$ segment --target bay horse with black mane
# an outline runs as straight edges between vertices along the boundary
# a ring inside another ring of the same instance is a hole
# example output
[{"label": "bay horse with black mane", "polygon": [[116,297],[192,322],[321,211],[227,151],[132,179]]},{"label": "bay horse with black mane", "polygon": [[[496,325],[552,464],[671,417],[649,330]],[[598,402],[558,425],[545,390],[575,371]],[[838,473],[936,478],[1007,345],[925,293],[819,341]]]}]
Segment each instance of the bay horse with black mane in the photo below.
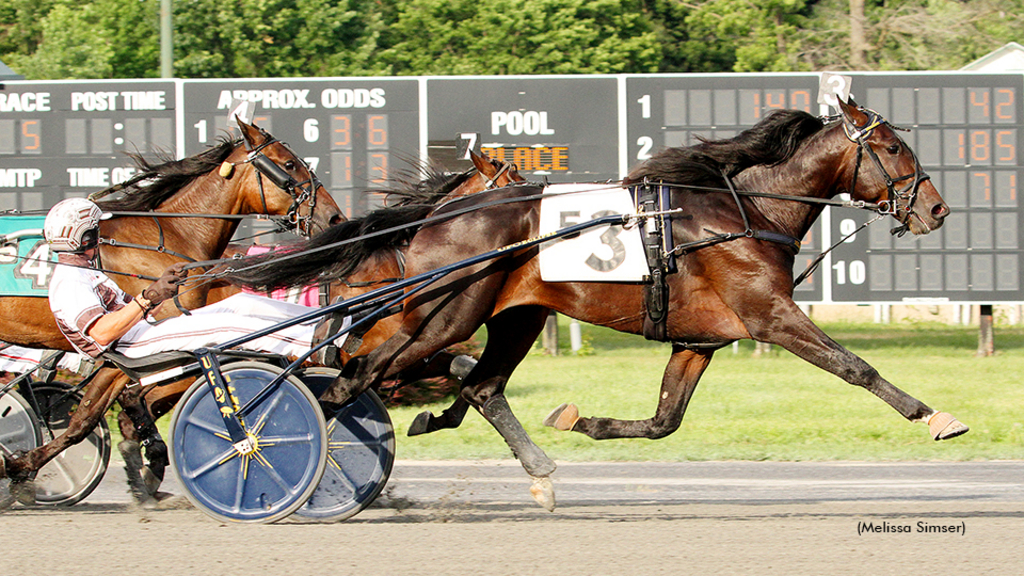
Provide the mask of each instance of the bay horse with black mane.
[{"label": "bay horse with black mane", "polygon": [[[777,111],[734,138],[665,150],[632,171],[624,184],[663,183],[670,187],[669,217],[678,272],[666,275],[668,295],[663,339],[672,342],[672,353],[662,381],[656,413],[649,419],[580,418],[574,406],[562,405],[545,422],[595,438],[661,438],[677,430],[698,381],[718,349],[740,338],[775,344],[854,385],[872,392],[910,421],[925,423],[936,440],[955,437],[968,429],[948,413],[936,411],[883,379],[875,369],[823,333],[793,302],[795,249],[823,208],[823,201],[844,193],[892,217],[913,234],[925,234],[940,227],[950,210],[921,168],[913,152],[885,120],[873,112],[842,101],[842,115],[824,120],[800,111]],[[404,301],[402,328],[368,355],[351,360],[320,401],[342,403],[443,348],[471,337],[482,324],[488,327],[488,341],[479,362],[462,384],[461,399],[478,410],[494,426],[535,481],[531,493],[548,510],[555,506],[549,477],[556,465],[534,444],[511,411],[503,392],[510,375],[530,350],[550,309],[583,321],[634,334],[643,334],[648,314],[644,285],[591,282],[543,282],[540,277],[537,247],[503,251],[497,259],[457,269]],[[470,197],[439,207],[434,216],[459,209],[460,215],[419,227],[407,251],[407,278],[539,236],[540,186],[516,186]],[[269,269],[243,280],[266,286],[287,286],[290,279]],[[425,432],[450,425],[447,420],[429,418]],[[460,213],[473,205],[479,210]]]},{"label": "bay horse with black mane", "polygon": [[[513,165],[487,158],[469,151],[474,168],[455,174],[442,172],[429,166],[423,166],[415,173],[396,174],[392,186],[374,192],[385,197],[395,206],[406,208],[411,206],[432,207],[441,202],[524,181]],[[339,259],[353,266],[335,270],[335,280],[328,285],[329,300],[335,301],[353,297],[404,278],[406,243],[392,236],[387,244],[369,250],[362,256],[349,255]],[[396,314],[381,319],[358,334],[349,334],[346,345],[339,350],[335,362],[343,366],[354,355],[365,355],[398,331],[403,319]],[[137,387],[133,394],[144,398],[154,418],[158,418],[170,411],[192,381],[183,381],[178,383]],[[406,381],[450,375],[456,356],[443,351],[408,369],[396,379]],[[336,224],[330,233],[317,236],[320,241],[336,236],[358,236],[370,229],[387,227],[387,220],[357,219]],[[330,264],[327,260],[318,263],[305,257],[291,263],[295,268],[296,278],[304,278],[303,286],[316,285],[320,280],[314,276],[298,276],[305,271]],[[238,292],[242,289],[234,284],[214,283],[207,300],[214,303]],[[273,252],[243,260],[249,265],[272,262],[294,250],[286,243]],[[244,256],[247,247],[231,245],[223,255],[227,258]],[[469,358],[462,358],[456,371],[468,369]],[[300,243],[301,249],[310,247],[308,243]],[[377,214],[390,215],[390,210]]]},{"label": "bay horse with black mane", "polygon": [[[153,165],[140,156],[132,155],[141,173],[123,186],[121,198],[95,201],[104,212],[142,213],[146,215],[116,216],[100,223],[100,268],[111,271],[111,277],[128,294],[138,294],[174,262],[205,261],[220,257],[241,221],[231,216],[262,214],[284,216],[305,235],[324,230],[343,218],[340,209],[306,164],[288,146],[260,128],[240,121],[241,139],[227,139],[197,155],[180,160],[169,160]],[[85,439],[130,381],[120,370],[103,366],[84,390],[84,397],[64,433],[45,445],[6,461],[6,474],[15,480],[25,480],[68,446]],[[5,296],[0,299],[0,340],[24,346],[74,351],[57,327],[46,298]],[[146,409],[135,396],[120,399],[123,409],[120,428],[126,439],[135,440],[148,435],[159,438]],[[177,300],[182,308],[193,309],[207,304],[208,286],[185,292]],[[150,446],[150,461],[157,461],[155,476],[161,479],[166,457],[162,441]],[[157,318],[179,313],[169,301],[153,312]],[[135,458],[127,453],[136,448],[121,448],[127,460]],[[170,214],[188,214],[196,217],[166,217]],[[132,491],[140,496],[137,484]],[[5,473],[0,465],[0,478]]]}]

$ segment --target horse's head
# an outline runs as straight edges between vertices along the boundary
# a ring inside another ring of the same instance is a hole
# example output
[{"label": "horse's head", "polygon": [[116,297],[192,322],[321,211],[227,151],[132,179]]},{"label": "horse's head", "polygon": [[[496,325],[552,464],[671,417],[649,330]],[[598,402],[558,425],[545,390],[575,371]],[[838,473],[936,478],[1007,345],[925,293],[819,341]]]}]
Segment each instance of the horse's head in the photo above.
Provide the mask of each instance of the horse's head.
[{"label": "horse's head", "polygon": [[476,173],[468,178],[446,196],[447,201],[453,199],[488,190],[507,186],[516,183],[526,181],[519,174],[517,168],[514,164],[492,159],[469,150],[470,157],[476,169]]},{"label": "horse's head", "polygon": [[940,227],[950,210],[922,168],[913,151],[896,133],[894,127],[874,111],[858,107],[852,100],[848,103],[840,100],[843,128],[847,138],[857,146],[851,157],[847,189],[855,199],[879,204],[883,213],[888,213],[903,224],[902,229],[916,235],[925,234]]},{"label": "horse's head", "polygon": [[[339,222],[344,219],[340,208],[307,164],[284,143],[276,139],[264,130],[240,120],[239,125],[249,153],[243,163],[251,164],[253,169],[247,177],[254,178],[256,185],[248,188],[253,191],[245,200],[254,212],[272,214],[284,214],[288,216],[301,234],[308,236]],[[268,180],[271,185],[265,185],[264,180]]]}]

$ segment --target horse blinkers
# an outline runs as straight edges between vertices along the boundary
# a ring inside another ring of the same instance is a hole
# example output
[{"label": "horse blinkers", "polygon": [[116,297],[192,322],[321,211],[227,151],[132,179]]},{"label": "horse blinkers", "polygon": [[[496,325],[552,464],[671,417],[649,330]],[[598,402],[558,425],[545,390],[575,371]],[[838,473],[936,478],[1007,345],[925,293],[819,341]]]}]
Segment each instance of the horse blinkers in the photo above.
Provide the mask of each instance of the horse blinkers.
[{"label": "horse blinkers", "polygon": [[[865,108],[858,108],[868,116],[864,126],[857,126],[847,115],[843,115],[843,127],[848,139],[858,145],[852,188],[855,189],[863,154],[865,150],[882,176],[887,188],[887,199],[879,203],[879,213],[890,215],[897,219],[902,225],[893,229],[892,233],[901,236],[910,229],[907,221],[912,213],[921,183],[931,178],[924,172],[916,156],[911,152],[915,167],[913,173],[892,177],[882,163],[869,141],[876,128],[887,124],[893,130],[899,129],[891,124],[875,111]],[[898,190],[895,185],[906,180],[912,180]],[[897,138],[904,149],[910,150],[901,139]],[[907,215],[900,218],[901,211]],[[906,200],[901,207],[901,200]]]}]

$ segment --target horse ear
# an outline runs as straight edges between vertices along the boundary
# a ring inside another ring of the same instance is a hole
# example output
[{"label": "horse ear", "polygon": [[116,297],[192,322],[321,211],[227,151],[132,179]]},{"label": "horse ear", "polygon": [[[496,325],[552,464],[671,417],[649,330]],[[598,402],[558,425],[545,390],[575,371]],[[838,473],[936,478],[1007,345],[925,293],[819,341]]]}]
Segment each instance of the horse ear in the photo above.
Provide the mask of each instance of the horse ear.
[{"label": "horse ear", "polygon": [[486,157],[476,153],[474,150],[470,149],[469,152],[470,158],[476,168],[480,173],[489,177],[493,174],[487,174],[487,170],[493,170],[493,166]]},{"label": "horse ear", "polygon": [[838,100],[843,116],[855,126],[865,126],[868,122],[868,116],[861,110],[851,96],[846,102]]},{"label": "horse ear", "polygon": [[261,130],[253,124],[249,124],[243,120],[236,117],[237,122],[243,137],[246,141],[248,148],[253,149],[262,144],[265,137]]}]

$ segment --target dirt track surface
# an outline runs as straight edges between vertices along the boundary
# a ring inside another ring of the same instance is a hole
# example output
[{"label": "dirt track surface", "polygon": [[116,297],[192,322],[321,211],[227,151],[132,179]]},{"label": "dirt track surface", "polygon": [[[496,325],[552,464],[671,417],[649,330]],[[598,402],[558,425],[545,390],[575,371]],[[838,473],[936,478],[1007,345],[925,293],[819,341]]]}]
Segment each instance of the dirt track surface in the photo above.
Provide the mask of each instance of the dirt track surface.
[{"label": "dirt track surface", "polygon": [[[439,480],[449,469],[398,463],[388,498],[341,524],[224,525],[191,508],[181,498],[165,501],[163,510],[143,511],[120,502],[84,503],[67,510],[15,507],[0,516],[0,530],[6,537],[0,571],[4,574],[144,575],[193,574],[241,575],[264,574],[465,574],[482,575],[545,574],[823,574],[1020,574],[1024,559],[1021,529],[1024,525],[1024,477],[1013,481],[1022,464],[955,465],[947,493],[929,476],[945,465],[820,465],[765,463],[710,463],[683,465],[690,478],[671,479],[672,465],[653,465],[637,471],[626,465],[563,465],[565,503],[549,514],[523,497],[526,483],[514,475],[517,467],[482,465]],[[645,476],[643,481],[626,485],[619,477],[628,472]],[[691,501],[683,501],[672,486],[685,485]],[[728,498],[714,497],[714,490],[727,488]],[[628,498],[609,498],[615,490]]]}]

